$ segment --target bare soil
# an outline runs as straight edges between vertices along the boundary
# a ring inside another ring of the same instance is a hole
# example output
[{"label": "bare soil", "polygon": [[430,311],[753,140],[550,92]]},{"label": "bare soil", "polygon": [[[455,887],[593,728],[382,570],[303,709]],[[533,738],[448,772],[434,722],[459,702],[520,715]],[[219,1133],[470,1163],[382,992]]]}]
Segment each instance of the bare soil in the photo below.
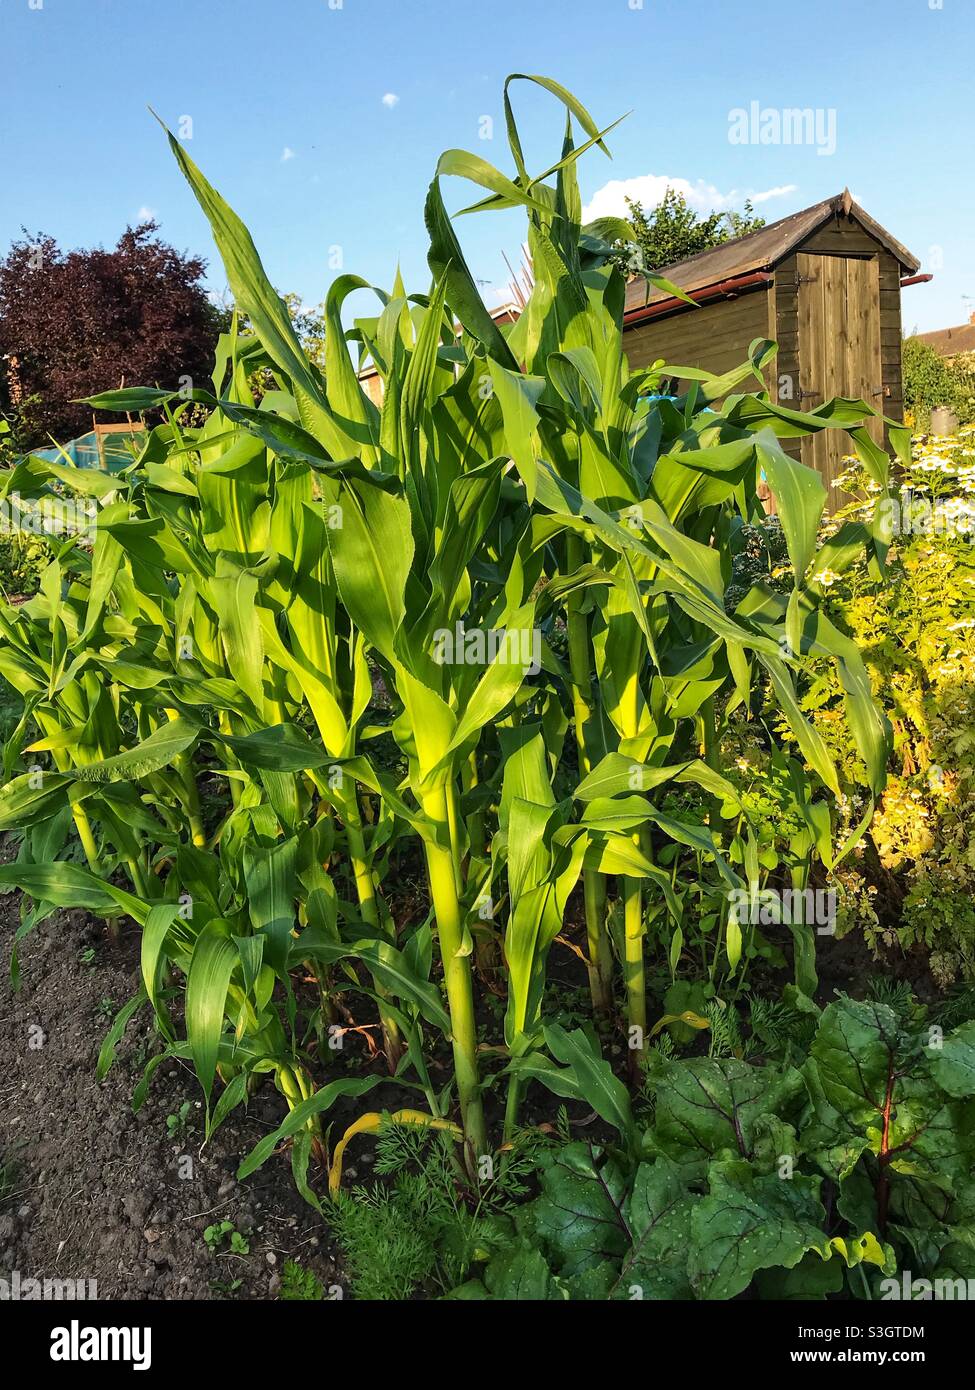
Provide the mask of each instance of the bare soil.
[{"label": "bare soil", "polygon": [[[284,1103],[272,1088],[263,1090],[204,1146],[199,1090],[191,1071],[177,1062],[161,1064],[142,1109],[133,1115],[131,1097],[154,1039],[146,1012],[131,1020],[111,1073],[99,1084],[95,1070],[99,1046],[109,1026],[109,1002],[117,1009],[133,994],[138,976],[138,931],[130,924],[115,945],[101,924],[81,911],[65,911],[40,926],[20,944],[21,988],[15,995],[5,979],[0,987],[0,1048],[5,1059],[0,1086],[0,1162],[12,1170],[12,1184],[0,1205],[0,1278],[97,1280],[97,1298],[138,1299],[275,1298],[284,1261],[296,1258],[328,1287],[340,1281],[325,1223],[294,1189],[288,1160],[275,1157],[242,1185],[234,1177],[240,1158],[283,1117]],[[249,1243],[248,1255],[211,1251],[203,1239],[206,1227],[228,1219]],[[19,894],[0,897],[0,959],[5,970],[19,917]],[[186,1132],[170,1138],[165,1121],[190,1100]]]}]

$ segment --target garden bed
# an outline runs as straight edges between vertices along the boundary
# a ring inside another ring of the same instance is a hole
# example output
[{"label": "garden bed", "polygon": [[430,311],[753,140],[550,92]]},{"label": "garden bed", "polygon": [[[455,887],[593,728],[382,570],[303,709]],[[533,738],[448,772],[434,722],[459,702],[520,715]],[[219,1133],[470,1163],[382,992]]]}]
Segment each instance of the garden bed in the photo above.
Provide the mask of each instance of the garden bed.
[{"label": "garden bed", "polygon": [[[294,1261],[333,1297],[354,1293],[329,1225],[299,1197],[284,1153],[240,1184],[235,1175],[241,1158],[282,1119],[284,1103],[269,1084],[258,1090],[246,1109],[237,1109],[209,1143],[203,1144],[201,1107],[191,1067],[173,1060],[156,1072],[144,1105],[133,1113],[132,1096],[147,1060],[160,1042],[145,1011],[129,1023],[108,1078],[98,1081],[95,1062],[112,1013],[138,988],[139,932],[127,921],[116,942],[98,919],[80,910],[64,910],[18,944],[22,987],[6,996],[0,1015],[0,1043],[10,1063],[0,1094],[0,1155],[6,1176],[0,1213],[0,1277],[45,1280],[94,1281],[89,1296],[104,1299],[272,1299],[290,1295],[281,1273]],[[910,983],[918,999],[936,999],[920,951],[891,953],[879,967],[857,935],[821,951],[821,1006],[842,990],[861,997],[877,973]],[[576,955],[566,948],[551,971],[552,1002],[570,1008],[585,982]],[[526,1121],[552,1135],[558,1116],[554,1098],[540,1085],[526,1095]],[[20,894],[0,897],[0,952],[8,959],[19,922]],[[584,1106],[571,1104],[573,1136],[603,1142],[611,1131]],[[374,1142],[366,1138],[345,1168],[346,1187],[370,1178]],[[224,1221],[246,1241],[247,1253],[231,1250],[228,1233],[211,1249],[205,1234]],[[338,1103],[335,1116],[338,1130],[354,1116],[354,1102]],[[623,1048],[606,1039],[606,1052],[620,1072]],[[384,1103],[394,1107],[397,1085],[384,1087]],[[762,987],[770,995],[782,987],[770,975]],[[707,1051],[703,1038],[691,1052]],[[312,1180],[321,1189],[321,1171]]]},{"label": "garden bed", "polygon": [[[101,1010],[108,1000],[117,1006],[133,994],[138,978],[138,933],[130,924],[114,945],[100,923],[82,911],[63,911],[20,944],[22,987],[15,995],[5,988],[0,1013],[0,1046],[9,1061],[0,1090],[0,1155],[9,1178],[0,1211],[0,1277],[95,1280],[99,1299],[272,1298],[279,1296],[284,1264],[295,1259],[327,1288],[341,1281],[326,1227],[295,1191],[287,1163],[270,1162],[243,1185],[234,1178],[239,1159],[280,1119],[281,1101],[272,1091],[263,1091],[203,1147],[199,1099],[191,1068],[175,1062],[158,1071],[144,1107],[134,1115],[130,1099],[155,1036],[145,1013],[132,1021],[119,1048],[117,1064],[103,1083],[96,1080],[96,1058],[108,1021]],[[229,1220],[250,1246],[247,1255],[207,1248],[206,1229]],[[7,961],[19,919],[19,894],[0,898],[0,952]],[[177,1118],[188,1099],[190,1108],[178,1135],[169,1135],[166,1117]]]}]

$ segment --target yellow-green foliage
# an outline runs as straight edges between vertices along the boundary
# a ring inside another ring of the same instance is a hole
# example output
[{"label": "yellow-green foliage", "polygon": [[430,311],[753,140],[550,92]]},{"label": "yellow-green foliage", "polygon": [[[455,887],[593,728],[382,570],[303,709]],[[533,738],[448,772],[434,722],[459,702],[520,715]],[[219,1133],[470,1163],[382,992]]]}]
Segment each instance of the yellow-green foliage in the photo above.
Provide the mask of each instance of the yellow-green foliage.
[{"label": "yellow-green foliage", "polygon": [[[879,924],[862,901],[864,882],[852,885],[861,898],[862,922],[872,942],[922,943],[932,950],[931,969],[940,983],[975,975],[975,845],[971,832],[975,811],[975,534],[975,426],[946,438],[915,436],[911,469],[904,471],[895,494],[904,517],[910,498],[935,505],[938,524],[924,524],[919,506],[913,532],[893,536],[887,583],[870,576],[865,565],[856,564],[841,577],[827,576],[828,610],[861,646],[874,689],[891,722],[894,739],[887,785],[869,834],[877,856],[872,872],[887,907]],[[856,753],[842,724],[835,717],[839,688],[825,667],[822,683],[807,692],[806,705],[852,781],[856,781]],[[862,516],[872,509],[872,487],[853,466],[841,483],[865,498],[852,504],[843,515]],[[853,863],[866,873],[864,857]]]},{"label": "yellow-green foliage", "polygon": [[39,535],[8,533],[0,533],[0,589],[9,596],[34,594],[39,586],[40,574],[51,559],[50,547],[46,539]]}]

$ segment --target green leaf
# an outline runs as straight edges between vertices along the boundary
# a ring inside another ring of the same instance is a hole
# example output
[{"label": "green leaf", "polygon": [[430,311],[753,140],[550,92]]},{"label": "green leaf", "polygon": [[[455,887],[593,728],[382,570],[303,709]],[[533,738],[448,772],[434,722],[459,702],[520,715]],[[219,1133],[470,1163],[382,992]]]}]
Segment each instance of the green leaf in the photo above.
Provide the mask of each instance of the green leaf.
[{"label": "green leaf", "polygon": [[89,405],[94,409],[123,413],[139,413],[155,409],[173,398],[173,391],[148,387],[131,387],[101,393],[82,399],[81,403]]},{"label": "green leaf", "polygon": [[286,1117],[275,1131],[265,1136],[239,1165],[237,1172],[238,1179],[243,1180],[264,1164],[280,1143],[296,1134],[312,1119],[322,1114],[341,1096],[360,1096],[385,1080],[382,1076],[374,1075],[357,1078],[344,1078],[329,1083],[308,1099],[299,1103]]},{"label": "green leaf", "polygon": [[451,1030],[450,1017],[444,1007],[440,993],[436,986],[416,972],[405,953],[383,939],[335,940],[307,928],[291,947],[294,961],[315,960],[327,965],[351,958],[360,959],[368,968],[378,983],[398,999],[415,1007],[422,1016],[449,1038]]},{"label": "green leaf", "polygon": [[114,915],[120,907],[141,924],[145,922],[150,906],[126,891],[99,878],[89,870],[68,862],[58,861],[38,864],[17,863],[0,867],[0,886],[18,887],[37,901],[60,907],[78,907],[102,915]]},{"label": "green leaf", "polygon": [[517,370],[517,364],[501,332],[482,301],[465,260],[445,207],[440,189],[439,177],[435,177],[429,186],[424,213],[426,226],[430,239],[428,262],[435,283],[445,281],[447,302],[464,328],[483,344],[489,357],[513,370]]},{"label": "green leaf", "polygon": [[816,550],[818,531],[827,497],[827,490],[818,472],[785,453],[771,430],[761,430],[754,439],[761,463],[775,499],[797,585],[801,586]]},{"label": "green leaf", "polygon": [[274,291],[266,275],[251,237],[243,223],[206,179],[177,139],[167,130],[170,147],[210,224],[238,310],[249,318],[266,352],[291,381],[303,423],[337,458],[347,455],[347,437],[336,425],[326,407],[321,386],[302,349],[284,301]]},{"label": "green leaf", "polygon": [[306,770],[318,770],[329,765],[334,761],[320,744],[312,740],[295,724],[278,724],[240,735],[228,735],[209,729],[203,733],[204,738],[229,748],[244,764],[253,768],[291,773]]},{"label": "green leaf", "polygon": [[64,806],[66,800],[65,787],[71,784],[71,777],[45,772],[41,774],[30,772],[14,778],[0,790],[0,830],[9,830],[29,827],[48,819]]},{"label": "green leaf", "polygon": [[745,1162],[712,1163],[708,1173],[709,1195],[696,1203],[691,1214],[690,1281],[698,1297],[710,1300],[731,1299],[746,1290],[758,1270],[774,1267],[794,1268],[808,1251],[816,1251],[826,1260],[831,1249],[824,1231],[825,1213],[818,1197],[820,1179],[796,1174],[787,1181],[777,1175],[755,1176]]},{"label": "green leaf", "polygon": [[216,919],[205,926],[196,941],[190,962],[186,987],[186,1032],[198,1078],[209,1103],[223,1028],[231,976],[238,962],[238,954],[226,930],[226,924]]},{"label": "green leaf", "polygon": [[144,988],[140,989],[116,1014],[112,1024],[101,1045],[96,1066],[96,1075],[99,1081],[103,1080],[110,1070],[115,1060],[117,1046],[123,1035],[128,1023],[135,1014],[148,1000]]},{"label": "green leaf", "polygon": [[524,1240],[516,1249],[501,1252],[492,1259],[485,1274],[485,1284],[492,1298],[505,1301],[533,1301],[562,1300],[568,1297],[567,1291],[559,1286],[541,1252]]},{"label": "green leaf", "polygon": [[376,487],[346,479],[340,492],[341,524],[327,528],[328,542],[342,599],[353,621],[377,650],[391,662],[394,658],[394,640],[403,622],[405,611],[405,597],[414,554],[409,505],[404,497],[392,495]]},{"label": "green leaf", "polygon": [[242,865],[247,897],[247,909],[254,932],[264,938],[267,958],[280,977],[286,977],[288,956],[296,920],[296,899],[298,891],[297,868],[298,837],[293,837],[270,844],[245,844],[242,855]]},{"label": "green leaf", "polygon": [[694,1201],[678,1166],[665,1158],[658,1158],[652,1163],[641,1163],[624,1210],[626,1223],[632,1239],[632,1248],[624,1259],[619,1284],[624,1294],[637,1285],[642,1301],[688,1299],[693,1296],[687,1272],[691,1217]]},{"label": "green leaf", "polygon": [[162,725],[138,745],[102,760],[75,766],[72,770],[74,776],[79,782],[102,783],[145,778],[169,765],[194,744],[198,731],[196,725],[182,718],[177,718]]},{"label": "green leaf", "polygon": [[509,369],[497,362],[489,359],[488,366],[495,395],[501,408],[508,445],[520,476],[525,485],[528,501],[535,500],[537,460],[540,447],[538,435],[539,416],[536,407],[546,385],[544,378],[530,377]]},{"label": "green leaf", "polygon": [[264,703],[263,679],[264,675],[264,657],[261,627],[257,611],[258,581],[254,574],[221,557],[221,569],[211,583],[219,628],[225,651],[227,666],[259,715],[263,715]]},{"label": "green leaf", "polygon": [[[899,1016],[885,1005],[842,997],[824,1009],[803,1071],[815,1111],[815,1122],[809,1128],[805,1142],[827,1174],[839,1179],[847,1178],[865,1150],[879,1156],[892,1173],[968,1175],[975,1160],[975,1108],[965,1100],[945,1095],[931,1076],[931,1051],[919,1049],[915,1039],[903,1031]],[[964,1073],[963,1050],[954,1048],[942,1073],[959,1086]]]},{"label": "green leaf", "polygon": [[[171,1019],[162,996],[162,988],[169,957],[167,949],[171,929],[180,916],[177,904],[157,904],[151,908],[147,916],[142,933],[140,962],[143,985],[147,997],[154,1010],[159,1026],[164,1035],[172,1041],[175,1036]],[[185,969],[189,963],[188,959],[183,962]]]},{"label": "green leaf", "polygon": [[555,1059],[569,1068],[584,1098],[605,1121],[615,1127],[624,1139],[631,1144],[636,1143],[636,1132],[627,1088],[614,1074],[610,1066],[602,1057],[595,1044],[581,1028],[568,1032],[556,1023],[543,1027],[546,1044]]},{"label": "green leaf", "polygon": [[937,1047],[930,1043],[926,1049],[930,1062],[930,1072],[940,1087],[952,1097],[963,1098],[975,1095],[975,1021],[968,1021],[955,1030]]},{"label": "green leaf", "polygon": [[539,1159],[540,1194],[532,1209],[532,1225],[544,1247],[553,1253],[560,1274],[571,1277],[597,1267],[607,1260],[618,1261],[629,1245],[629,1237],[623,1213],[627,1183],[622,1171],[613,1159],[589,1145],[572,1143],[554,1152],[543,1152]]},{"label": "green leaf", "polygon": [[679,1061],[654,1053],[649,1062],[647,1081],[656,1099],[654,1138],[659,1149],[679,1163],[713,1156],[727,1149],[748,1160],[753,1156],[759,1136],[759,1121],[764,1117],[797,1109],[802,1092],[801,1074],[792,1067],[781,1073],[771,1068],[759,1068],[735,1059],[686,1058]]}]

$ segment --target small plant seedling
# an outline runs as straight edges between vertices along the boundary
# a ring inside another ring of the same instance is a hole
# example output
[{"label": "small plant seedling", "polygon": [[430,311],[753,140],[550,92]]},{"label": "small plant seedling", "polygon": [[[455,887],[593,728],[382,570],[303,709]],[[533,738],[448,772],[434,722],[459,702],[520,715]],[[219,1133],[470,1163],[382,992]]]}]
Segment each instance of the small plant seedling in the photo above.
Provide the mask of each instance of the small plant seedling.
[{"label": "small plant seedling", "polygon": [[131,1056],[131,1066],[134,1071],[139,1072],[143,1071],[147,1063],[156,1050],[155,1038],[149,1036],[139,1040],[133,1049]]},{"label": "small plant seedling", "polygon": [[236,1230],[232,1222],[227,1219],[207,1227],[204,1232],[204,1239],[211,1253],[219,1253],[226,1244],[230,1253],[244,1256],[249,1253],[249,1243],[243,1235]]},{"label": "small plant seedling", "polygon": [[285,1301],[321,1301],[325,1295],[323,1285],[312,1270],[306,1269],[297,1261],[288,1260],[283,1265],[279,1298]]},{"label": "small plant seedling", "polygon": [[235,1279],[231,1281],[223,1281],[215,1280],[209,1281],[209,1287],[212,1292],[228,1297],[235,1293],[242,1287],[243,1281],[240,1279]]},{"label": "small plant seedling", "polygon": [[100,1001],[96,1009],[96,1015],[101,1018],[112,1020],[117,1012],[117,1007],[114,1001],[104,996]]},{"label": "small plant seedling", "polygon": [[80,952],[78,958],[81,964],[89,968],[94,967],[96,960],[96,953],[95,948],[89,946]]},{"label": "small plant seedling", "polygon": [[166,1118],[166,1126],[169,1139],[181,1138],[187,1132],[189,1125],[189,1118],[191,1111],[191,1104],[188,1100],[183,1102],[175,1113],[170,1113]]}]

